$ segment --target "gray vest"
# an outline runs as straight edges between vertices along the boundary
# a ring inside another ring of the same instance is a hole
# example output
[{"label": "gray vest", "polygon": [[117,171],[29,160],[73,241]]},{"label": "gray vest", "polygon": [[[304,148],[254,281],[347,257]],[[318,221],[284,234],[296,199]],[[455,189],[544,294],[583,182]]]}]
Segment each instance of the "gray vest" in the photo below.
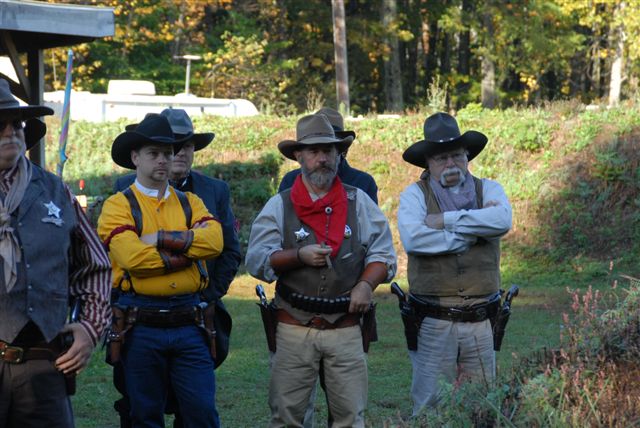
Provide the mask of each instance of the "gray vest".
[{"label": "gray vest", "polygon": [[[32,165],[32,177],[19,208],[13,213],[11,221],[20,245],[22,260],[17,264],[18,272],[17,282],[8,295],[6,291],[3,267],[0,263],[0,340],[11,343],[30,319],[38,326],[47,341],[51,341],[60,331],[65,323],[68,310],[69,267],[69,256],[72,234],[76,226],[76,220],[72,205],[60,179],[34,165]],[[56,218],[45,205],[52,203],[60,209],[59,216],[62,222],[59,226],[53,223]]]},{"label": "gray vest", "polygon": [[[499,240],[489,241],[478,237],[477,243],[464,253],[436,255],[435,256],[413,255],[408,255],[408,279],[411,292],[419,295],[445,297],[458,296],[463,298],[482,297],[497,292],[500,284],[500,244]],[[442,212],[427,178],[417,183],[424,194],[428,214],[437,214]],[[474,177],[478,206],[483,207],[482,191],[482,181]]]},{"label": "gray vest", "polygon": [[[347,295],[356,284],[364,269],[364,263],[366,251],[360,241],[356,211],[356,199],[357,189],[351,186],[343,184],[347,194],[348,203],[347,218],[347,225],[351,231],[351,236],[344,239],[336,257],[331,260],[332,268],[325,267],[321,268],[306,266],[283,273],[278,280],[300,294],[317,297],[331,298]],[[310,226],[302,223],[296,215],[290,197],[290,189],[280,193],[284,206],[283,249],[297,248],[319,242]],[[280,308],[284,309],[301,322],[307,323],[315,314],[293,308],[276,293],[276,305]],[[302,228],[310,234],[302,241],[296,241],[295,232]],[[330,322],[335,322],[342,314],[321,314]]]}]

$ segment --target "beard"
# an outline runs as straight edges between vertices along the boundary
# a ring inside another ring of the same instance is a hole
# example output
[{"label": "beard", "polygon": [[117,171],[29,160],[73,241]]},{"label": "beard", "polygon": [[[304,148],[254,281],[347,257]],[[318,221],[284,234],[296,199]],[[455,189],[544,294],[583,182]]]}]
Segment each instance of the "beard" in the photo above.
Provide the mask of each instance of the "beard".
[{"label": "beard", "polygon": [[330,188],[337,174],[337,168],[338,162],[337,160],[334,166],[327,164],[318,167],[312,170],[308,168],[304,163],[301,163],[301,167],[302,173],[312,185],[320,189],[327,190]]},{"label": "beard", "polygon": [[[466,178],[466,174],[461,168],[457,167],[452,167],[444,170],[443,171],[440,176],[440,184],[444,187],[454,187],[463,184]],[[454,184],[446,179],[457,175],[458,179]]]}]

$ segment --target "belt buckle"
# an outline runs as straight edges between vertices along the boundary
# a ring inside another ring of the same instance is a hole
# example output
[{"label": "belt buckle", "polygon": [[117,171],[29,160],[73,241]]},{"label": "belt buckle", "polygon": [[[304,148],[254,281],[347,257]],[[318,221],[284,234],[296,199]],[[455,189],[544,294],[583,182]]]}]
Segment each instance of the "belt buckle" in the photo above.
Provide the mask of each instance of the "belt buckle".
[{"label": "belt buckle", "polygon": [[485,320],[488,316],[487,312],[487,308],[486,306],[482,306],[484,307],[477,308],[475,312],[476,320]]},{"label": "belt buckle", "polygon": [[461,320],[463,315],[463,310],[455,307],[451,307],[447,309],[447,316],[448,316],[450,320],[454,321]]},{"label": "belt buckle", "polygon": [[308,323],[307,326],[310,328],[318,329],[320,330],[324,330],[326,326],[323,318],[314,316]]},{"label": "belt buckle", "polygon": [[20,347],[5,345],[4,349],[0,350],[0,359],[8,363],[12,363],[17,364],[22,362],[24,354],[24,349]]}]

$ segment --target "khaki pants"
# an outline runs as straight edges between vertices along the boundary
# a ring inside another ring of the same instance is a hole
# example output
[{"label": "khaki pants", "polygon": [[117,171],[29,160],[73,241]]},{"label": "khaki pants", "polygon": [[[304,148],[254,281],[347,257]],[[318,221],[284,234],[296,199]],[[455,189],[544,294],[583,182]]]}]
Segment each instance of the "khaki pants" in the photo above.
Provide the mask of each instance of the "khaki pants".
[{"label": "khaki pants", "polygon": [[425,406],[432,407],[438,402],[441,381],[452,383],[457,380],[470,380],[492,382],[495,378],[495,353],[493,349],[493,339],[491,325],[489,320],[474,323],[470,322],[455,322],[425,317],[421,325],[418,338],[418,350],[409,352],[413,368],[412,385],[411,391],[413,402],[413,413],[415,417]]},{"label": "khaki pants", "polygon": [[269,403],[271,410],[271,418],[270,427],[302,427],[304,416],[317,380],[320,361],[323,359],[329,408],[334,420],[334,427],[364,427],[364,412],[367,400],[368,383],[366,355],[363,351],[360,327],[356,326],[332,330],[320,330],[280,323],[277,330],[277,351],[273,357],[269,395]]}]

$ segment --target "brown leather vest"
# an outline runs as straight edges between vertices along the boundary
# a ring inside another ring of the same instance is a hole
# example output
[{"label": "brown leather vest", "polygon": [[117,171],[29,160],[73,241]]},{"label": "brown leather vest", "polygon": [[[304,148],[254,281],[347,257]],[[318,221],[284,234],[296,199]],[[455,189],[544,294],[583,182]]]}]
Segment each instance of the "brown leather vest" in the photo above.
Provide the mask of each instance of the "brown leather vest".
[{"label": "brown leather vest", "polygon": [[[343,184],[347,194],[348,204],[347,220],[346,225],[350,230],[350,236],[345,238],[336,257],[331,260],[333,268],[324,267],[320,268],[308,266],[286,272],[280,275],[278,282],[283,283],[298,293],[309,296],[331,298],[348,295],[351,290],[356,284],[364,269],[365,249],[360,241],[356,212],[356,199],[357,189],[351,186]],[[302,223],[295,213],[290,197],[290,189],[280,193],[283,203],[284,212],[283,231],[283,249],[297,248],[312,244],[320,243],[310,226]],[[276,305],[280,308],[284,309],[301,322],[308,322],[315,314],[295,309],[276,294]],[[344,314],[321,314],[328,322],[333,322]],[[298,241],[295,233],[303,228],[309,235],[304,239]]]},{"label": "brown leather vest", "polygon": [[[443,297],[447,296],[476,297],[484,296],[497,292],[500,285],[500,240],[488,241],[482,238],[478,238],[477,243],[467,251],[462,253],[427,256],[423,255],[408,255],[408,277],[411,293],[422,295]],[[437,214],[442,212],[427,178],[416,183],[424,193],[428,214]],[[472,176],[476,190],[478,208],[483,206],[483,191],[482,180]]]}]

